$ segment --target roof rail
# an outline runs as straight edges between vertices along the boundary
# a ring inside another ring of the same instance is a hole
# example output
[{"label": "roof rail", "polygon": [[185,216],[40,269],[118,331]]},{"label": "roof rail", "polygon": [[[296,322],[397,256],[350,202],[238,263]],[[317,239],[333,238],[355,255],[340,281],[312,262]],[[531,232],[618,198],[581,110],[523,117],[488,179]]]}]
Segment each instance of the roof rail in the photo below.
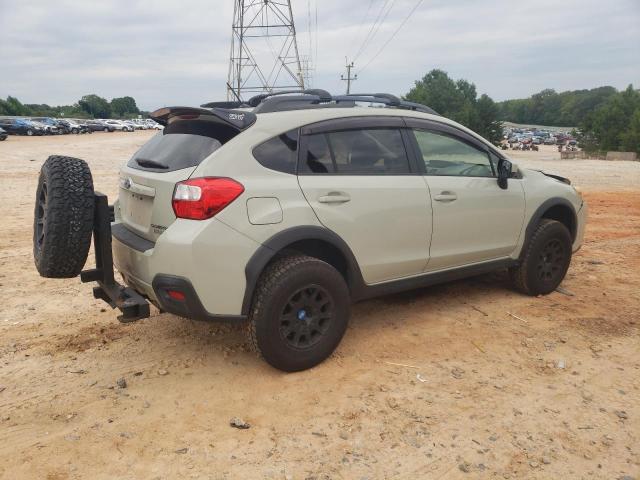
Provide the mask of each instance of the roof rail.
[{"label": "roof rail", "polygon": [[320,101],[326,102],[331,101],[332,97],[330,93],[324,90],[320,89],[304,89],[302,90],[288,90],[272,92],[257,95],[249,99],[248,104],[251,106],[256,107],[267,98],[278,95],[297,93],[304,95],[308,95],[320,97]]},{"label": "roof rail", "polygon": [[436,115],[440,115],[429,107],[418,103],[406,101],[394,95],[387,93],[359,93],[333,96],[327,91],[320,89],[303,89],[299,90],[287,90],[265,93],[254,96],[247,101],[212,102],[201,105],[202,108],[219,109],[254,108],[252,114],[316,108],[346,108],[356,106],[356,102],[365,103],[377,103],[385,106],[421,112]]},{"label": "roof rail", "polygon": [[394,107],[417,111],[430,114],[439,115],[436,111],[425,105],[413,102],[405,101],[394,95],[385,93],[375,93],[373,94],[364,93],[360,94],[348,94],[332,98],[337,101],[341,99],[353,100],[361,102],[380,103],[390,107]]}]

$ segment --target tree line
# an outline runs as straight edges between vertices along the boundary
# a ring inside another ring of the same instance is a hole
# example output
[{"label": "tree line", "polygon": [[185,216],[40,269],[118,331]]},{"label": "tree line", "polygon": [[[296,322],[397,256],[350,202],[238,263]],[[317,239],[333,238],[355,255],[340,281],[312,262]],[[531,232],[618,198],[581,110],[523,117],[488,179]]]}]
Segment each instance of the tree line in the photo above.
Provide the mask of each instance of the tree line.
[{"label": "tree line", "polygon": [[16,97],[8,96],[6,100],[0,99],[0,115],[15,116],[32,116],[78,118],[131,118],[143,113],[138,109],[134,97],[128,96],[114,98],[110,101],[95,94],[84,95],[77,103],[72,105],[54,106],[50,106],[46,104],[23,104]]},{"label": "tree line", "polygon": [[500,120],[532,125],[577,127],[576,133],[582,147],[589,151],[634,151],[640,154],[640,92],[629,85],[625,90],[619,91],[613,87],[607,86],[586,90],[577,90],[558,93],[552,89],[546,89],[525,99],[508,100],[498,103]]},{"label": "tree line", "polygon": [[[640,92],[631,85],[623,91],[607,86],[586,90],[578,90],[559,93],[552,89],[546,89],[525,99],[516,99],[495,103],[486,93],[478,96],[475,85],[464,79],[455,80],[442,70],[434,69],[418,80],[403,98],[429,106],[442,115],[460,123],[481,135],[496,145],[503,139],[503,121],[534,125],[578,127],[577,134],[582,147],[590,151],[634,151],[640,153]],[[0,99],[0,115],[23,116],[48,116],[74,118],[130,118],[142,113],[131,96],[114,98],[110,101],[94,94],[84,96],[74,105],[52,107],[45,104],[22,104],[17,98],[9,96],[6,100]]]}]

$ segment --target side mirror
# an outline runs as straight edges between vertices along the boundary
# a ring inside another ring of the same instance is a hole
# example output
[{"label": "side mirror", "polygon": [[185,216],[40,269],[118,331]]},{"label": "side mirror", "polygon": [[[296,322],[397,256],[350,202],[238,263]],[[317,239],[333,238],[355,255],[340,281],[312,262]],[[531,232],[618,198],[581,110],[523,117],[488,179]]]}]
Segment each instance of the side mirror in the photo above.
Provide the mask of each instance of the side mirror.
[{"label": "side mirror", "polygon": [[498,184],[501,189],[507,189],[508,185],[508,180],[511,176],[512,170],[512,163],[507,160],[501,159],[498,163],[498,168],[497,166],[498,174]]}]

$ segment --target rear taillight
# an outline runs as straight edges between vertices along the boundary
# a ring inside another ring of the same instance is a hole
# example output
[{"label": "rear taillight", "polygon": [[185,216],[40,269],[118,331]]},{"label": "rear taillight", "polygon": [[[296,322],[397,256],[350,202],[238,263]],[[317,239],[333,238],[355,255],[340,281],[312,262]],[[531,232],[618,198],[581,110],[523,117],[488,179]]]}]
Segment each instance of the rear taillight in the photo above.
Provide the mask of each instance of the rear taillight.
[{"label": "rear taillight", "polygon": [[214,216],[236,199],[244,190],[244,186],[230,178],[214,177],[205,177],[201,178],[191,179],[177,184],[173,196],[172,204],[175,215],[179,218],[202,220],[210,218]]}]

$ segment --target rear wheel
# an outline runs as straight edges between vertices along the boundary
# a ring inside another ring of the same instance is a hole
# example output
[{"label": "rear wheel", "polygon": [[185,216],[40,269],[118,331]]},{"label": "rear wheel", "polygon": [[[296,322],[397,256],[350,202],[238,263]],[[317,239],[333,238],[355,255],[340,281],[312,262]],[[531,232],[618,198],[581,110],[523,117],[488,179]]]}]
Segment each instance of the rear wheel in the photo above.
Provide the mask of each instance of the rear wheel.
[{"label": "rear wheel", "polygon": [[26,132],[26,133],[28,136],[32,136],[34,135],[34,131],[32,129],[28,129]]},{"label": "rear wheel", "polygon": [[104,129],[104,132],[109,132],[109,130],[106,126]]},{"label": "rear wheel", "polygon": [[269,364],[281,370],[291,372],[310,368],[320,363],[330,355],[342,339],[349,319],[350,303],[348,288],[341,274],[329,264],[318,259],[302,255],[296,255],[275,260],[263,273],[258,284],[249,318],[249,338],[255,350],[259,352]]},{"label": "rear wheel", "polygon": [[81,159],[59,156],[50,156],[43,165],[40,173],[36,195],[34,218],[33,249],[35,264],[41,276],[51,278],[69,278],[77,276],[84,266],[90,246],[93,227],[94,203],[94,193],[91,173],[87,164]]},{"label": "rear wheel", "polygon": [[517,289],[529,295],[547,294],[555,290],[563,280],[569,267],[572,254],[572,242],[571,235],[566,227],[558,221],[547,219],[542,219],[527,244],[519,266],[511,269],[510,274],[512,282]]}]

